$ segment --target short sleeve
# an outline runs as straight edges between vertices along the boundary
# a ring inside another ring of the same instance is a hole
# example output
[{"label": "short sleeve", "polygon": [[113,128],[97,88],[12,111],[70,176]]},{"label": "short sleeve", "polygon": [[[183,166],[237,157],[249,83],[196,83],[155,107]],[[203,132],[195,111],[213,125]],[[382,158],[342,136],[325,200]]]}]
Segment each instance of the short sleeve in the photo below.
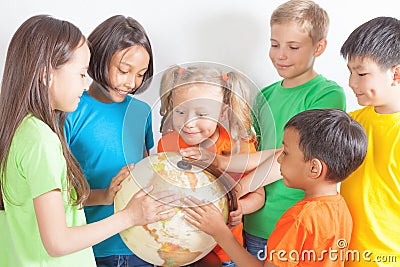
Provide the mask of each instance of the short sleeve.
[{"label": "short sleeve", "polygon": [[284,227],[278,227],[278,221],[277,227],[270,237],[268,241],[268,256],[266,260],[281,267],[288,267],[297,266],[299,263],[299,257],[303,249],[307,236],[307,232],[305,228],[301,223],[297,222],[291,224],[288,228]]},{"label": "short sleeve", "polygon": [[23,175],[25,178],[29,187],[33,198],[37,197],[45,193],[55,189],[62,189],[62,179],[66,174],[66,166],[65,159],[62,152],[61,144],[54,138],[47,139],[41,138],[41,139],[31,143],[30,147],[26,149],[22,156],[20,163],[22,168]]}]

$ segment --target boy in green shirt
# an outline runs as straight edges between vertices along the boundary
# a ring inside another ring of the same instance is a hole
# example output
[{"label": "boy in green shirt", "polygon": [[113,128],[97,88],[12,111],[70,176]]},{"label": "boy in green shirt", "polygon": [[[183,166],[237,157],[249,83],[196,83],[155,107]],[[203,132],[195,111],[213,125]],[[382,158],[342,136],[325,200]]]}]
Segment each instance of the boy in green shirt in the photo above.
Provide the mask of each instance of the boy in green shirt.
[{"label": "boy in green shirt", "polygon": [[[254,107],[254,123],[259,143],[258,150],[279,148],[282,143],[284,125],[293,116],[305,110],[321,108],[335,108],[345,110],[345,95],[343,89],[334,82],[327,79],[315,71],[313,67],[315,59],[323,53],[327,44],[326,38],[329,24],[329,18],[325,10],[312,1],[306,0],[291,0],[279,6],[273,13],[270,20],[271,32],[271,44],[269,55],[274,66],[283,79],[263,89],[257,97]],[[247,250],[253,255],[263,260],[267,241],[278,220],[286,210],[304,197],[304,192],[300,190],[286,187],[281,179],[270,184],[264,186],[266,198],[264,207],[254,213],[244,216],[244,233]],[[249,192],[245,190],[240,195],[244,195]],[[245,178],[240,183],[248,183]],[[245,189],[249,186],[239,186]]]}]

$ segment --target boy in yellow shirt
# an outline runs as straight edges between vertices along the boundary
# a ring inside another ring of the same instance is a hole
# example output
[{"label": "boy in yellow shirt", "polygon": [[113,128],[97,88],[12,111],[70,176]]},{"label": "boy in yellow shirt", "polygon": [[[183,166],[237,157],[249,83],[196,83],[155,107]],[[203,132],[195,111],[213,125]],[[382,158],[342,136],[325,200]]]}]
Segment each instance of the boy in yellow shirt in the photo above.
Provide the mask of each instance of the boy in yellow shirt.
[{"label": "boy in yellow shirt", "polygon": [[399,266],[400,262],[400,153],[400,20],[389,17],[377,17],[363,24],[353,31],[343,45],[340,52],[348,62],[347,66],[350,72],[349,85],[356,95],[359,104],[365,107],[349,114],[365,128],[368,138],[368,149],[365,162],[341,184],[341,192],[347,203],[354,222],[353,231],[349,249],[354,251],[347,260],[346,266]]}]

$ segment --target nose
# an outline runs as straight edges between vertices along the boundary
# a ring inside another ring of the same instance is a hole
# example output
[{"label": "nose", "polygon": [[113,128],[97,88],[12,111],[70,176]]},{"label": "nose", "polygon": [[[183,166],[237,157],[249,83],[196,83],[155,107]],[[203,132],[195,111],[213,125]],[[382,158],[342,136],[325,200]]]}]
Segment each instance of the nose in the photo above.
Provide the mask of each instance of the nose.
[{"label": "nose", "polygon": [[286,59],[287,58],[287,54],[285,50],[281,48],[280,50],[279,48],[278,54],[278,58],[282,60],[282,59]]},{"label": "nose", "polygon": [[187,128],[194,128],[196,124],[196,116],[192,113],[188,113],[185,119],[184,127],[185,126]]},{"label": "nose", "polygon": [[349,80],[349,87],[353,89],[354,91],[357,87],[357,79],[351,74],[350,73]]},{"label": "nose", "polygon": [[281,152],[278,157],[277,160],[278,163],[281,164],[282,158],[282,152]]},{"label": "nose", "polygon": [[128,88],[129,88],[129,90],[135,89],[136,87],[136,83],[135,79],[133,75],[128,75],[128,76],[125,81],[124,86]]}]

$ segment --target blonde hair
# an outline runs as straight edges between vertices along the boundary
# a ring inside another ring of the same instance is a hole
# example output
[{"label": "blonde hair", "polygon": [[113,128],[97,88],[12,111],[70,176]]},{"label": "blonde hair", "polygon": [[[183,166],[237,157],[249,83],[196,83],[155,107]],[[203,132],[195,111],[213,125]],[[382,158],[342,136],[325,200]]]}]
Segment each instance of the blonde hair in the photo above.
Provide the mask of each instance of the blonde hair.
[{"label": "blonde hair", "polygon": [[249,140],[254,140],[255,136],[254,130],[252,126],[251,113],[250,91],[249,84],[243,75],[235,71],[224,72],[218,68],[205,63],[197,63],[188,66],[182,67],[178,65],[174,65],[168,68],[163,74],[161,81],[160,89],[161,103],[160,114],[162,118],[160,130],[163,133],[172,130],[171,123],[168,118],[173,109],[172,94],[173,90],[188,85],[201,83],[220,86],[223,91],[223,103],[230,107],[228,113],[229,131],[231,138],[235,141],[242,139]]},{"label": "blonde hair", "polygon": [[322,39],[327,37],[329,26],[329,17],[326,11],[313,1],[309,0],[291,0],[282,4],[275,9],[271,16],[270,22],[270,26],[277,24],[281,24],[289,22],[293,22],[297,23],[300,27],[307,31],[312,40],[314,44]]}]

